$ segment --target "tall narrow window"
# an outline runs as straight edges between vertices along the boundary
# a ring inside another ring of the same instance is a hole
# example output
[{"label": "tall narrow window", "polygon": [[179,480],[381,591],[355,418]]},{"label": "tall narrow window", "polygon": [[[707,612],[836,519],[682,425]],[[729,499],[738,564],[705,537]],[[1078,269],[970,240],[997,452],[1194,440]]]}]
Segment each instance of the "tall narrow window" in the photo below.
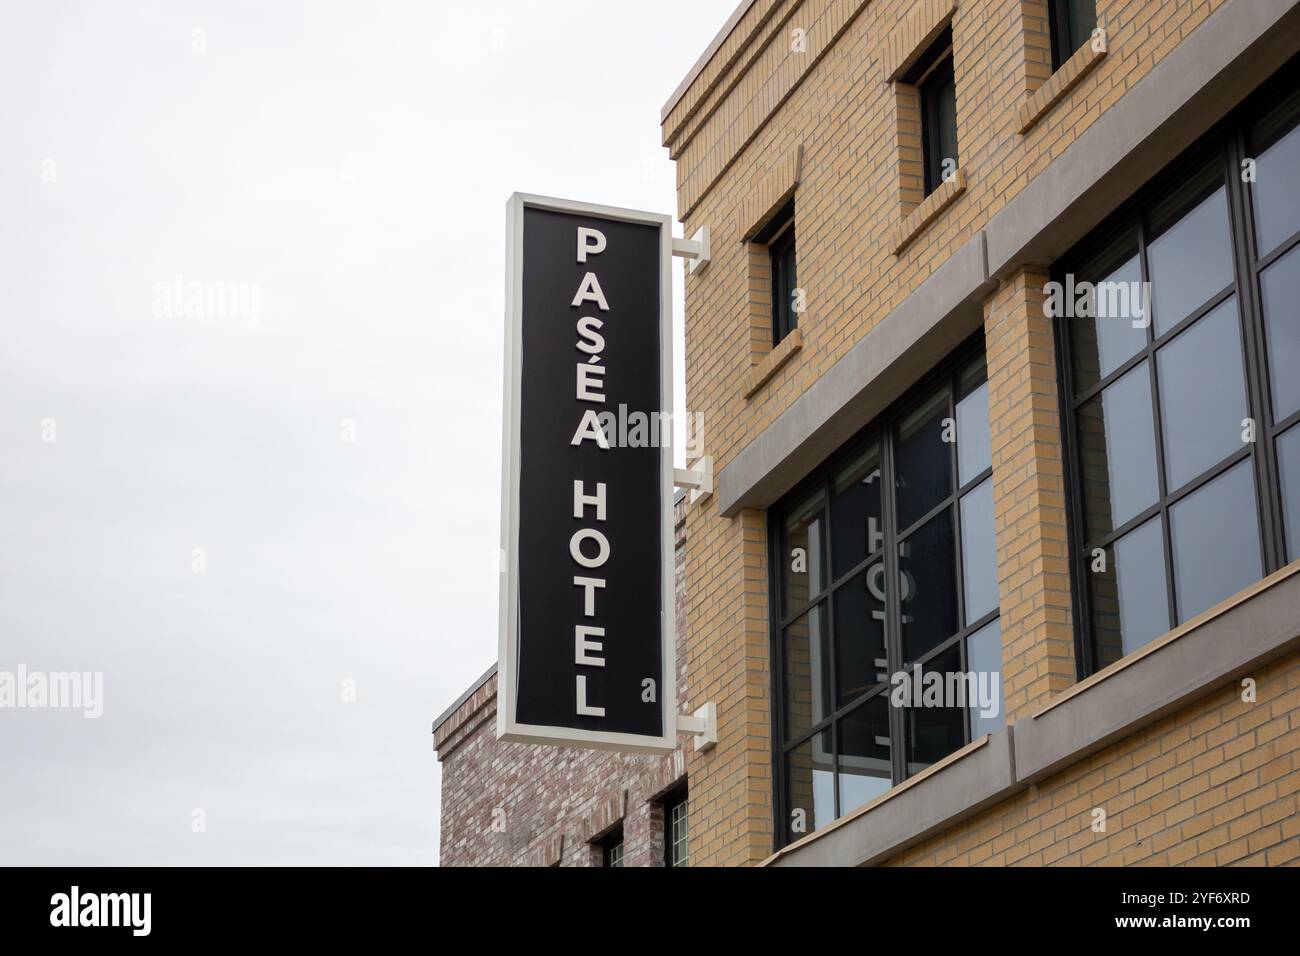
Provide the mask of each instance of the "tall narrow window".
[{"label": "tall narrow window", "polygon": [[1255,124],[1246,137],[1246,154],[1257,158],[1256,176],[1249,188],[1254,222],[1253,267],[1259,279],[1265,361],[1269,383],[1264,396],[1268,409],[1262,440],[1276,461],[1282,512],[1279,519],[1280,561],[1300,560],[1300,375],[1300,324],[1297,320],[1297,304],[1300,300],[1300,193],[1292,181],[1300,162],[1300,93],[1294,93]]},{"label": "tall narrow window", "polygon": [[956,97],[951,26],[948,26],[902,79],[917,87],[921,110],[924,175],[924,191],[927,196],[956,171],[958,160]]},{"label": "tall narrow window", "polygon": [[665,799],[663,804],[665,832],[665,864],[669,867],[687,867],[689,863],[689,800],[687,792],[683,790]]},{"label": "tall narrow window", "polygon": [[[1293,372],[1300,356],[1294,304],[1300,296],[1300,212],[1290,180],[1300,149],[1300,95],[1293,94],[1262,115],[1257,105],[1154,182],[1137,201],[1061,260],[1054,272],[1058,287],[1078,290],[1057,321],[1064,351],[1075,538],[1074,567],[1085,673],[1099,670],[1239,591],[1299,554],[1296,516],[1300,500],[1300,394]],[[1242,182],[1243,157],[1256,157],[1255,181]]]},{"label": "tall narrow window", "polygon": [[771,277],[771,303],[773,322],[773,345],[779,344],[797,325],[801,305],[798,298],[794,213],[794,202],[792,198],[773,218],[768,226],[755,237],[756,242],[768,246]]},{"label": "tall narrow window", "polygon": [[[962,351],[835,455],[771,511],[775,569],[773,653],[778,685],[777,728],[783,757],[777,796],[784,843],[862,805],[976,737],[1002,727],[1001,660],[987,384],[982,349],[972,346]],[[937,671],[946,687],[960,684],[972,692],[961,700],[899,694],[901,675],[909,675],[908,689],[921,686]]]},{"label": "tall narrow window", "polygon": [[1047,0],[1049,28],[1052,50],[1053,70],[1059,69],[1089,38],[1097,25],[1095,0]]},{"label": "tall narrow window", "polygon": [[622,868],[624,864],[624,837],[621,825],[600,841],[601,861],[603,866],[609,868]]}]

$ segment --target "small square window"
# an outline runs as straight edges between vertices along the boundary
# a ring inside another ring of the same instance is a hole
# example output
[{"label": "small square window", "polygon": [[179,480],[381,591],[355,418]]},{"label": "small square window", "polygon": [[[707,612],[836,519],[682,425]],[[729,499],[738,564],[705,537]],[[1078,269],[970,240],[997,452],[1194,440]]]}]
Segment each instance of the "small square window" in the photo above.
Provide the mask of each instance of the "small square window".
[{"label": "small square window", "polygon": [[1059,69],[1089,38],[1097,25],[1095,0],[1047,0],[1049,29],[1051,39],[1053,71]]},{"label": "small square window", "polygon": [[955,173],[958,166],[957,124],[952,32],[949,24],[903,78],[904,82],[914,85],[919,93],[921,112],[924,177],[924,191],[927,196]]}]

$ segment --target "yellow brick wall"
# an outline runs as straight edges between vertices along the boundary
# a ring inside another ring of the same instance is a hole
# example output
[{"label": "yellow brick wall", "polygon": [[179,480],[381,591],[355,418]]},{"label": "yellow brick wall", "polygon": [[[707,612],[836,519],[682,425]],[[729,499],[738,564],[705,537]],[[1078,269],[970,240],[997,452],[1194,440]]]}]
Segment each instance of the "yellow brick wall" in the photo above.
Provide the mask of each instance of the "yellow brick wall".
[{"label": "yellow brick wall", "polygon": [[[687,236],[705,224],[711,229],[712,263],[686,279],[687,406],[704,416],[705,451],[720,469],[768,425],[1200,23],[1227,0],[1098,0],[1098,19],[1108,36],[1108,55],[1022,136],[1018,109],[1049,70],[1042,0],[960,0],[952,17],[960,163],[965,189],[895,256],[894,233],[914,196],[899,111],[899,87],[887,81],[881,46],[916,7],[912,0],[757,0],[664,121],[664,140],[678,166],[679,210]],[[765,516],[755,511],[724,519],[711,497],[690,511],[688,534],[691,706],[718,701],[720,742],[713,752],[689,754],[692,801],[692,858],[699,865],[756,862],[772,851],[771,719]],[[994,436],[1033,435],[1028,448],[1004,448],[995,472],[1007,667],[1012,717],[1074,680],[1064,548],[1055,393],[1048,390],[1051,349],[1049,328],[1028,315],[1034,276],[1023,275],[997,292],[986,306]],[[744,209],[776,168],[803,149],[795,197],[799,286],[806,292],[806,311],[800,317],[801,348],[749,399],[743,392],[754,359],[750,255],[743,231]]]},{"label": "yellow brick wall", "polygon": [[[1030,789],[895,857],[889,865],[1294,865],[1300,861],[1300,817],[1297,813],[1297,794],[1300,790],[1300,655],[1290,655],[1255,673],[1257,700],[1245,703],[1240,686],[1232,685],[1063,771]],[[1106,812],[1104,831],[1093,829],[1096,809]]]},{"label": "yellow brick wall", "polygon": [[1061,434],[1052,324],[1042,309],[1047,272],[1030,268],[1011,276],[985,304],[985,340],[989,385],[989,401],[1005,708],[1008,723],[1028,715],[1074,682],[1076,670],[1072,622],[1068,540]]}]

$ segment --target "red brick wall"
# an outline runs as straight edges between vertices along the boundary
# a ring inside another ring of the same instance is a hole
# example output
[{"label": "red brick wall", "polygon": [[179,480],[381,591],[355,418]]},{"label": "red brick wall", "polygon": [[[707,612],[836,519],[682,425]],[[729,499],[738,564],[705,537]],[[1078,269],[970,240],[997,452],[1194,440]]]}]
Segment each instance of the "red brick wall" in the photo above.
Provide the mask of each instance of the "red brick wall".
[{"label": "red brick wall", "polygon": [[[679,750],[670,756],[639,755],[501,742],[495,738],[496,674],[435,729],[435,744],[442,767],[440,863],[444,866],[484,865],[491,866],[600,866],[600,852],[591,842],[622,822],[625,866],[662,866],[664,862],[664,820],[659,798],[685,780],[685,760],[679,737]],[[675,521],[678,711],[683,711],[687,699],[684,584],[685,570],[685,511],[679,503]]]}]

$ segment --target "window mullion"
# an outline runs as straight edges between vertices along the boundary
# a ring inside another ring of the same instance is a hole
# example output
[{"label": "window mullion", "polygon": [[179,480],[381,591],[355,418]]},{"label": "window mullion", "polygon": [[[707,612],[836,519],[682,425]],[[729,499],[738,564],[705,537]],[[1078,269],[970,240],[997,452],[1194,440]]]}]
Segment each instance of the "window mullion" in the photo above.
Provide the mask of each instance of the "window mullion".
[{"label": "window mullion", "polygon": [[[835,818],[839,818],[839,769],[840,757],[838,720],[836,716],[840,708],[838,673],[838,649],[835,626],[835,591],[828,584],[823,604],[825,611],[827,639],[827,656],[829,663],[829,690],[830,698],[827,702],[828,713],[831,717],[831,752],[833,801]],[[833,574],[831,559],[833,551],[831,540],[833,534],[830,508],[833,489],[833,470],[828,467],[824,480],[822,554],[824,580],[829,582]]]},{"label": "window mullion", "polygon": [[[958,639],[959,663],[959,671],[963,674],[970,674],[970,667],[967,646],[970,638],[975,632],[971,633]],[[973,739],[973,727],[971,721],[971,708],[967,706],[963,715],[963,724],[965,731],[965,742],[970,743]],[[1001,666],[999,662],[999,683],[1001,680]],[[999,617],[994,620],[1000,620],[1000,606],[998,612]]]},{"label": "window mullion", "polygon": [[[1053,320],[1057,349],[1059,407],[1063,416],[1064,459],[1066,476],[1068,537],[1072,544],[1071,555],[1072,580],[1076,665],[1086,677],[1094,671],[1095,663],[1090,611],[1089,572],[1085,542],[1086,528],[1082,497],[1082,487],[1076,407],[1072,400],[1075,390],[1074,382],[1073,345],[1069,329],[1058,315]],[[1064,277],[1056,266],[1050,277],[1058,281]],[[1139,251],[1139,269],[1141,278],[1141,260]]]},{"label": "window mullion", "polygon": [[[956,411],[958,383],[958,372],[955,368],[949,380],[948,416],[954,430],[954,441],[949,444],[948,452],[950,475],[950,487],[955,489],[949,504],[952,516],[954,552],[958,633],[962,632],[969,623],[965,601],[965,580],[966,570],[963,558],[964,535],[961,517],[961,504],[960,479],[958,465],[956,426]],[[963,673],[967,672],[965,637],[958,640],[959,650],[959,670]],[[971,741],[971,728],[968,711],[962,716],[966,743]]]},{"label": "window mullion", "polygon": [[1244,132],[1239,128],[1227,140],[1225,154],[1229,216],[1238,299],[1238,325],[1242,333],[1249,415],[1255,420],[1253,456],[1257,519],[1260,525],[1261,566],[1266,574],[1285,563],[1281,494],[1270,427],[1272,414],[1268,384],[1262,301],[1259,288],[1260,274],[1252,267],[1258,257],[1254,242],[1250,195],[1238,172],[1245,157]]},{"label": "window mullion", "polygon": [[[882,546],[885,571],[885,647],[887,671],[890,675],[902,669],[900,586],[897,544],[894,444],[894,417],[890,416],[885,419],[881,430],[880,447],[882,486],[882,527],[884,538]],[[900,783],[907,777],[904,755],[904,731],[905,709],[891,704],[889,711],[891,750],[892,783]]]},{"label": "window mullion", "polygon": [[955,370],[949,381],[948,408],[948,420],[953,423],[954,441],[948,444],[948,450],[950,477],[950,487],[955,489],[947,506],[951,509],[954,547],[957,617],[959,630],[965,626],[967,618],[965,603],[965,571],[963,559],[963,544],[960,503],[962,499],[957,465],[956,442],[956,406],[957,374]]},{"label": "window mullion", "polygon": [[[1159,385],[1156,367],[1154,313],[1146,324],[1147,344],[1145,353],[1147,357],[1152,418],[1155,429],[1154,435],[1157,473],[1157,488],[1165,568],[1168,623],[1170,627],[1176,626],[1177,612],[1175,597],[1174,569],[1164,449],[1163,426],[1159,398]],[[1140,215],[1138,223],[1139,259],[1143,283],[1150,283],[1150,276],[1145,215]],[[1153,312],[1154,299],[1146,304],[1148,312]],[[1112,561],[1115,550],[1112,546]]]}]

